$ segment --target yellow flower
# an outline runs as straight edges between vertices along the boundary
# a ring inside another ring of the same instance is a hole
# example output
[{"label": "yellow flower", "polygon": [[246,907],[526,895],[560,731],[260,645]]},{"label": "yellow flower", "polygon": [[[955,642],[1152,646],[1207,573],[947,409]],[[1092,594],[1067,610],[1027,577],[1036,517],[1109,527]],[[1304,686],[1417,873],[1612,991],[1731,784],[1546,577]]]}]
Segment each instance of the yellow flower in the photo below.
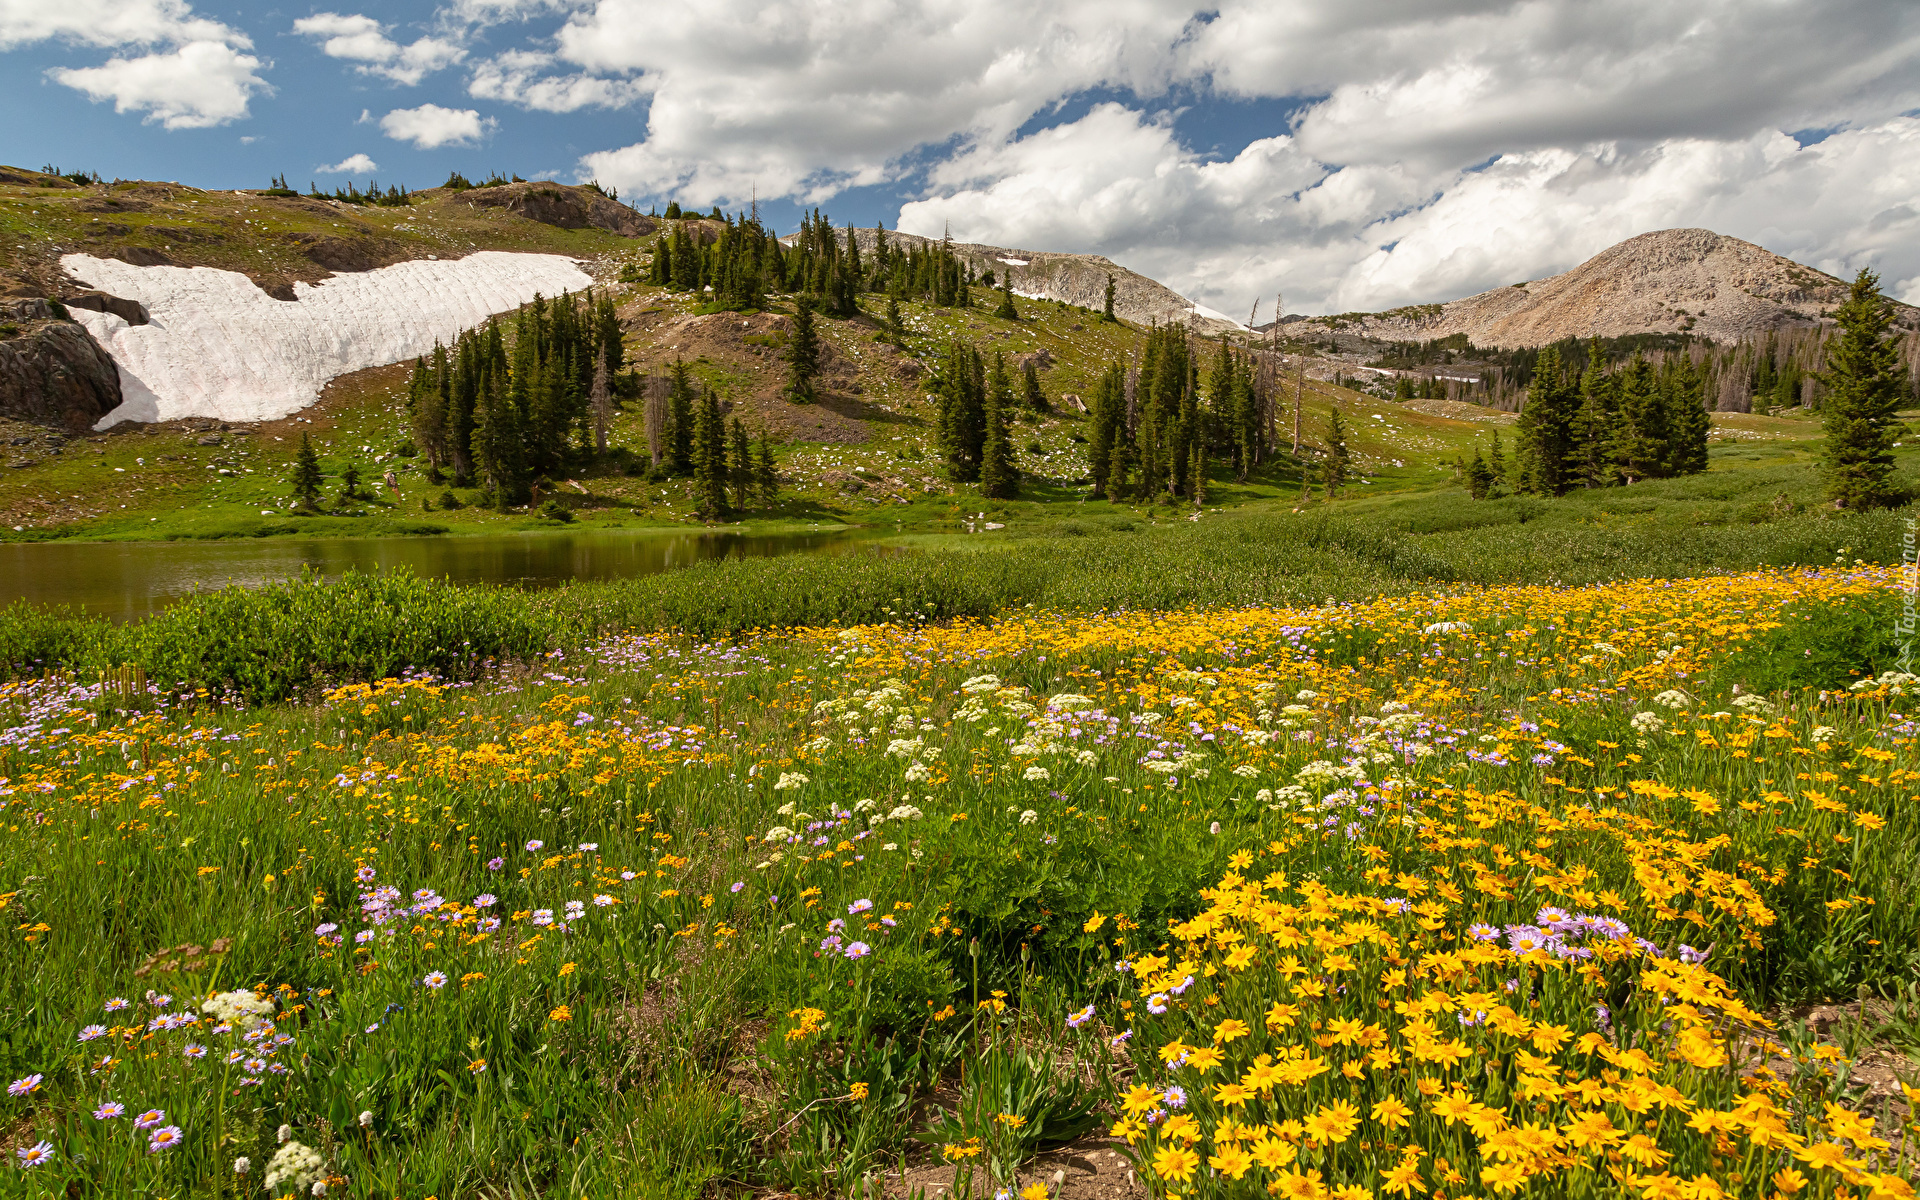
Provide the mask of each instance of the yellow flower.
[{"label": "yellow flower", "polygon": [[1215,1045],[1224,1045],[1250,1034],[1250,1026],[1240,1020],[1228,1018],[1219,1023],[1214,1032]]},{"label": "yellow flower", "polygon": [[1819,1169],[1835,1169],[1845,1165],[1851,1165],[1846,1148],[1832,1142],[1820,1142],[1806,1147],[1796,1152],[1795,1157]]},{"label": "yellow flower", "polygon": [[1215,1170],[1233,1180],[1240,1180],[1254,1164],[1254,1156],[1246,1150],[1236,1145],[1228,1145],[1209,1158],[1209,1165]]},{"label": "yellow flower", "polygon": [[1357,1108],[1348,1101],[1337,1101],[1318,1110],[1303,1123],[1308,1136],[1319,1142],[1336,1144],[1345,1141],[1358,1126],[1360,1120]]},{"label": "yellow flower", "polygon": [[1200,1164],[1200,1156],[1196,1151],[1186,1146],[1176,1145],[1164,1145],[1154,1154],[1153,1167],[1156,1174],[1163,1179],[1184,1182],[1191,1178]]},{"label": "yellow flower", "polygon": [[1795,1169],[1784,1166],[1771,1177],[1772,1184],[1779,1192],[1791,1196],[1806,1187],[1807,1178]]},{"label": "yellow flower", "polygon": [[1027,1186],[1019,1193],[1021,1200],[1048,1200],[1048,1187],[1043,1183],[1036,1182]]},{"label": "yellow flower", "polygon": [[1506,1162],[1481,1170],[1480,1177],[1482,1182],[1503,1194],[1518,1190],[1525,1185],[1526,1172],[1518,1163]]},{"label": "yellow flower", "polygon": [[573,1018],[569,1005],[559,1005],[550,1012],[550,1021],[557,1022],[568,1022]]},{"label": "yellow flower", "polygon": [[1145,1084],[1138,1084],[1127,1091],[1122,1098],[1124,1110],[1128,1116],[1144,1114],[1159,1106],[1159,1092],[1154,1088]]},{"label": "yellow flower", "polygon": [[1421,1179],[1417,1165],[1405,1161],[1382,1172],[1382,1180],[1386,1190],[1404,1196],[1410,1196],[1414,1190],[1423,1194],[1429,1190]]},{"label": "yellow flower", "polygon": [[568,962],[563,964],[559,970],[559,974],[563,977],[571,975],[576,970],[576,964],[573,962]]},{"label": "yellow flower", "polygon": [[1375,1103],[1372,1109],[1372,1118],[1389,1129],[1407,1127],[1412,1109],[1402,1101],[1395,1097],[1387,1097]]},{"label": "yellow flower", "polygon": [[1269,1137],[1257,1142],[1250,1148],[1254,1159],[1262,1168],[1272,1171],[1276,1171],[1290,1165],[1297,1157],[1298,1149],[1289,1142]]},{"label": "yellow flower", "polygon": [[869,1092],[869,1085],[863,1082],[856,1082],[851,1086],[850,1093],[851,1097],[855,1100],[864,1100],[868,1098]]},{"label": "yellow flower", "polygon": [[1083,925],[1083,932],[1091,934],[1097,932],[1102,926],[1107,918],[1096,909],[1093,914]]}]

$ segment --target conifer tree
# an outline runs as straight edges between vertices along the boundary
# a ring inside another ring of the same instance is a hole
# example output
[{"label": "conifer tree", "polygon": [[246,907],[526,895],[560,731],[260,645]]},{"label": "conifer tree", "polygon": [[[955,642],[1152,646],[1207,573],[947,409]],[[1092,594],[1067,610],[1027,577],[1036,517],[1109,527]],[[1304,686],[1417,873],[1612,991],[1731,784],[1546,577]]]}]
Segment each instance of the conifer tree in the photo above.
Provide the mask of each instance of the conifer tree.
[{"label": "conifer tree", "polygon": [[1046,414],[1052,411],[1050,402],[1045,395],[1040,382],[1036,362],[1029,357],[1022,365],[1023,405],[1030,412],[1037,414]]},{"label": "conifer tree", "polygon": [[819,372],[819,343],[810,301],[802,295],[796,302],[796,311],[789,339],[788,353],[789,377],[786,391],[789,401],[798,404],[810,404],[816,399],[814,381]]},{"label": "conifer tree", "polygon": [[1494,475],[1477,446],[1473,456],[1465,470],[1465,481],[1471,498],[1477,500],[1486,499],[1491,492],[1494,482]]},{"label": "conifer tree", "polygon": [[438,468],[447,465],[447,434],[445,402],[428,367],[426,357],[417,358],[409,380],[407,404],[414,440],[431,467]]},{"label": "conifer tree", "polygon": [[608,366],[605,357],[596,354],[594,376],[590,395],[593,418],[593,432],[595,453],[604,455],[608,447],[608,438],[612,415],[611,393]]},{"label": "conifer tree", "polygon": [[317,508],[323,478],[317,454],[311,444],[309,435],[303,431],[292,477],[292,484],[298,507],[310,511]]},{"label": "conifer tree", "polygon": [[728,481],[727,430],[717,394],[706,388],[697,407],[694,428],[695,481],[700,513],[707,520],[722,520],[728,513],[727,485]]},{"label": "conifer tree", "polygon": [[1206,456],[1203,450],[1196,446],[1189,472],[1192,481],[1191,490],[1195,509],[1204,507],[1208,501],[1207,477],[1206,473],[1207,463]]},{"label": "conifer tree", "polygon": [[1323,480],[1330,496],[1335,495],[1347,480],[1350,461],[1350,454],[1346,439],[1346,430],[1338,407],[1334,406],[1330,411],[1327,439],[1327,451],[1324,461]]},{"label": "conifer tree", "polygon": [[1842,508],[1858,510],[1894,505],[1904,498],[1893,477],[1894,462],[1891,450],[1895,437],[1895,413],[1904,401],[1905,386],[1896,342],[1887,336],[1892,317],[1891,305],[1880,291],[1878,276],[1863,267],[1850,287],[1849,297],[1834,314],[1842,332],[1827,354],[1827,369],[1817,380],[1826,388],[1824,421],[1826,437],[1823,457],[1828,493]]},{"label": "conifer tree", "polygon": [[1652,365],[1637,352],[1620,376],[1618,428],[1615,443],[1621,472],[1630,480],[1664,476],[1670,455],[1666,398]]},{"label": "conifer tree", "polygon": [[1102,319],[1109,323],[1113,323],[1117,320],[1114,309],[1115,291],[1115,281],[1113,275],[1108,274],[1105,284]]},{"label": "conifer tree", "polygon": [[729,465],[729,473],[734,492],[737,507],[744,510],[751,508],[756,475],[752,449],[746,428],[737,415],[731,422],[731,451]]},{"label": "conifer tree", "polygon": [[1130,442],[1121,439],[1115,446],[1112,453],[1106,479],[1105,496],[1111,502],[1117,504],[1125,502],[1133,491],[1130,476],[1134,468],[1134,453]]},{"label": "conifer tree", "polygon": [[897,295],[893,292],[888,291],[885,315],[885,333],[889,341],[896,346],[902,346],[905,332],[902,316],[899,308]]},{"label": "conifer tree", "polygon": [[1704,472],[1708,464],[1708,438],[1711,428],[1711,420],[1704,403],[1701,375],[1691,357],[1682,352],[1667,378],[1670,428],[1668,473],[1675,476]]},{"label": "conifer tree", "polygon": [[986,432],[984,371],[979,354],[963,343],[956,340],[950,343],[938,382],[939,436],[950,479],[957,483],[972,483],[980,480]]},{"label": "conifer tree", "polygon": [[1504,455],[1499,432],[1497,428],[1493,431],[1493,442],[1488,461],[1488,465],[1495,487],[1505,486],[1508,480],[1506,459]]},{"label": "conifer tree", "polygon": [[683,360],[676,359],[671,370],[668,396],[669,424],[667,439],[667,465],[671,474],[682,477],[694,471],[695,394],[689,369]]},{"label": "conifer tree", "polygon": [[984,412],[984,432],[980,480],[982,494],[991,498],[1004,499],[1013,497],[1017,487],[1018,471],[1014,463],[1011,441],[1010,419],[1013,402],[1012,390],[1003,355],[997,353],[987,381]]},{"label": "conifer tree", "polygon": [[1516,429],[1515,453],[1519,466],[1516,489],[1552,496],[1561,495],[1570,485],[1576,450],[1575,439],[1580,407],[1580,393],[1565,375],[1557,346],[1549,345],[1540,353]]},{"label": "conifer tree", "polygon": [[755,481],[763,506],[772,507],[778,499],[778,478],[776,462],[767,437],[764,432],[759,437],[754,471]]},{"label": "conifer tree", "polygon": [[1011,272],[1006,272],[1003,276],[1000,291],[1000,300],[994,315],[1000,318],[1015,321],[1019,320],[1019,313],[1014,303],[1011,285]]},{"label": "conifer tree", "polygon": [[1125,368],[1116,362],[1101,376],[1094,389],[1093,402],[1090,407],[1089,458],[1094,495],[1110,495],[1109,481],[1114,459],[1125,438],[1126,426]]},{"label": "conifer tree", "polygon": [[1590,346],[1587,364],[1581,375],[1579,390],[1580,400],[1578,466],[1578,480],[1588,488],[1611,486],[1618,480],[1617,443],[1614,434],[1618,417],[1613,380],[1604,372],[1600,348],[1597,340]]}]

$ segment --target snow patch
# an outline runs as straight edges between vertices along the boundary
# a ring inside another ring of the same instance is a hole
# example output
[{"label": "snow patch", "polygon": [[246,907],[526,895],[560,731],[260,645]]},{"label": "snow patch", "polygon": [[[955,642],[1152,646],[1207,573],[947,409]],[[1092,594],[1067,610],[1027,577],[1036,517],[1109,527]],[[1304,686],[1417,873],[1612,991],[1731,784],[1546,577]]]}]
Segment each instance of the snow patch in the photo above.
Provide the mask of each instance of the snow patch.
[{"label": "snow patch", "polygon": [[1202,317],[1226,322],[1236,328],[1245,330],[1246,326],[1223,313],[1203,305],[1194,304],[1190,301],[1195,312]]},{"label": "snow patch", "polygon": [[139,266],[75,253],[60,260],[69,276],[99,290],[141,302],[152,316],[149,325],[130,326],[118,316],[77,308],[70,311],[108,351],[119,368],[124,402],[96,425],[103,430],[122,420],[151,422],[198,416],[242,422],[282,418],[313,404],[326,382],[340,374],[409,359],[535,297],[585,289],[593,282],[573,259],[558,255],[481,251],[456,260],[408,262],[294,286],[297,301],[277,301],[242,274],[207,267]]},{"label": "snow patch", "polygon": [[1030,264],[1030,260],[1008,257],[1002,257],[997,260],[1008,265],[1023,267]]}]

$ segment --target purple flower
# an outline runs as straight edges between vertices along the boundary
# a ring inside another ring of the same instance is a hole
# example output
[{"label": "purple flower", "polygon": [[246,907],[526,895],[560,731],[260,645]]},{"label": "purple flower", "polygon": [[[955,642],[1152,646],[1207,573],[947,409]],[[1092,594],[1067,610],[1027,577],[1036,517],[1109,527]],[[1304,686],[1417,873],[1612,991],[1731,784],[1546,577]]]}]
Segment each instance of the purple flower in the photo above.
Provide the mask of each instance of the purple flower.
[{"label": "purple flower", "polygon": [[362,866],[356,870],[356,880],[362,883],[368,883],[374,880],[376,873],[374,868],[370,866]]},{"label": "purple flower", "polygon": [[94,1024],[84,1027],[78,1035],[78,1041],[87,1042],[106,1035],[107,1031],[103,1025]]},{"label": "purple flower", "polygon": [[526,841],[525,848],[528,852],[540,851],[544,846],[544,842],[537,839]]},{"label": "purple flower", "polygon": [[1091,1004],[1067,1018],[1066,1025],[1071,1029],[1078,1029],[1092,1019],[1095,1014],[1095,1006]]},{"label": "purple flower", "polygon": [[1187,1096],[1183,1088],[1176,1086],[1171,1086],[1163,1093],[1162,1100],[1168,1109],[1178,1110],[1184,1108],[1187,1103]]},{"label": "purple flower", "polygon": [[315,928],[315,936],[322,937],[337,931],[339,927],[336,923],[330,922],[326,922]]},{"label": "purple flower", "polygon": [[497,897],[490,893],[482,893],[475,897],[472,905],[476,908],[487,908],[497,903]]},{"label": "purple flower", "polygon": [[11,1083],[7,1089],[9,1097],[19,1097],[31,1094],[38,1089],[43,1079],[43,1075],[36,1073],[17,1080]]},{"label": "purple flower", "polygon": [[15,1150],[22,1169],[31,1169],[40,1165],[52,1158],[54,1153],[51,1143],[43,1140],[31,1146],[21,1147]]},{"label": "purple flower", "polygon": [[96,1120],[113,1120],[125,1114],[125,1104],[109,1100],[103,1102],[92,1114]]},{"label": "purple flower", "polygon": [[166,1121],[166,1114],[163,1110],[153,1109],[141,1114],[134,1122],[135,1128],[144,1130],[153,1128],[162,1124]]},{"label": "purple flower", "polygon": [[846,948],[845,956],[850,959],[859,959],[871,953],[871,948],[866,943],[859,941],[851,942]]},{"label": "purple flower", "polygon": [[170,1125],[154,1130],[149,1136],[148,1147],[150,1153],[157,1153],[177,1146],[184,1139],[183,1131],[177,1126]]},{"label": "purple flower", "polygon": [[504,863],[504,858],[500,857],[495,857],[487,862],[486,866],[488,870],[496,871],[500,870]]},{"label": "purple flower", "polygon": [[869,899],[862,898],[850,904],[847,911],[849,915],[856,915],[873,909],[873,902]]}]

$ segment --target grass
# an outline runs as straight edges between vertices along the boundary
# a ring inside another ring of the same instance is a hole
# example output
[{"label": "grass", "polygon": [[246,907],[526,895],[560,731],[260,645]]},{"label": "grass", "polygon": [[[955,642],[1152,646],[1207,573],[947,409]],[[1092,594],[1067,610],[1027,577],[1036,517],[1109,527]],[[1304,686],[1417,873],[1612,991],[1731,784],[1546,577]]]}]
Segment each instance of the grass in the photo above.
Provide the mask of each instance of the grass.
[{"label": "grass", "polygon": [[[990,621],[905,619],[710,640],[681,633],[616,634],[457,682],[408,674],[288,706],[42,677],[2,691],[0,1060],[9,1146],[51,1156],[5,1177],[20,1194],[214,1196],[253,1190],[290,1144],[332,1195],[707,1195],[752,1188],[840,1196],[876,1182],[1052,1189],[1035,1156],[1097,1115],[1153,1195],[1235,1196],[1248,1186],[1377,1192],[1398,1180],[1511,1194],[1626,1196],[1678,1185],[1765,1196],[1785,1170],[1821,1196],[1899,1189],[1903,1109],[1853,1103],[1857,1055],[1771,1019],[1781,1006],[1893,987],[1920,967],[1915,914],[1896,899],[1916,867],[1915,738],[1900,681],[1873,686],[1898,606],[1889,569],[1840,567],[1581,586],[1424,586],[1330,605],[1066,612],[1043,606]],[[265,646],[319,620],[374,673],[501,611],[411,582],[306,587]],[[1276,564],[1306,549],[1376,585],[1396,557],[1358,528],[1320,527],[1293,544],[1202,527],[1049,539],[1044,545],[1218,553],[1233,535]],[[326,614],[422,598],[442,607],[409,645],[382,646],[398,626]],[[1644,942],[1613,940],[1604,922],[1556,926],[1559,952],[1527,948],[1545,905],[1621,923]],[[1804,645],[1839,647],[1814,680],[1757,674]],[[230,1020],[236,992],[271,1022],[248,1041]],[[180,1143],[155,1150],[130,1117],[151,1109]],[[1018,563],[1019,549],[954,563]]]}]

